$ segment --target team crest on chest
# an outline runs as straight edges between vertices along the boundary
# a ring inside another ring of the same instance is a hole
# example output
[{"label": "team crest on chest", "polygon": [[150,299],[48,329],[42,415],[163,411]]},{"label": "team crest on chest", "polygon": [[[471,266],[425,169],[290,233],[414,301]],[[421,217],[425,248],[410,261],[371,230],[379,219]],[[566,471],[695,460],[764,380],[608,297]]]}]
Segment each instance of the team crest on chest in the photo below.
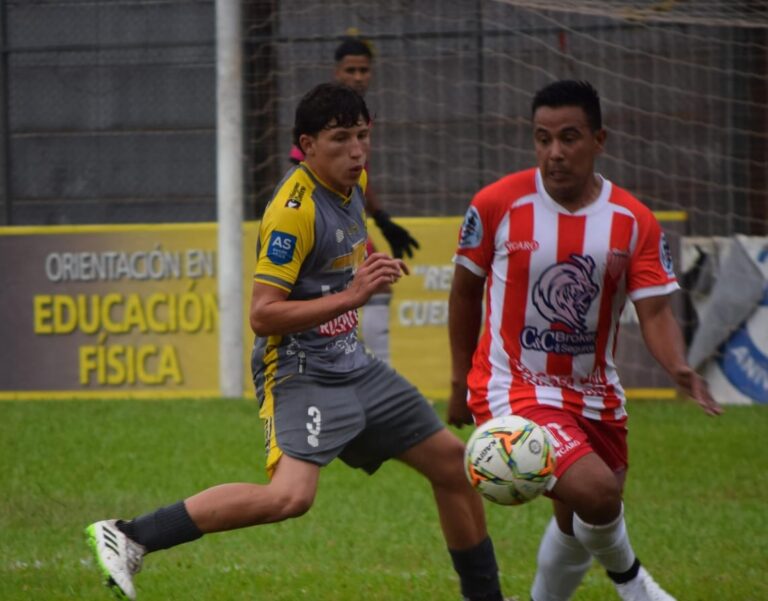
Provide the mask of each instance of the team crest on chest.
[{"label": "team crest on chest", "polygon": [[629,263],[630,255],[629,251],[613,248],[608,252],[606,260],[606,271],[611,279],[615,281],[619,281],[623,275]]}]

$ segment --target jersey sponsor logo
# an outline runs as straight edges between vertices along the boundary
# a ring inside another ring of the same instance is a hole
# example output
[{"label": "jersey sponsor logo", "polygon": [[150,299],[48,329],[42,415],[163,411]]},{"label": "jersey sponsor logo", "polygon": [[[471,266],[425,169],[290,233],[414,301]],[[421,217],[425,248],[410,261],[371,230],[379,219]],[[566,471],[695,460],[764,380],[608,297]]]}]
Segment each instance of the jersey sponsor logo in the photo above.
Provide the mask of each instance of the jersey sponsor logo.
[{"label": "jersey sponsor logo", "polygon": [[[527,385],[562,388],[568,388],[577,390],[582,394],[593,396],[606,396],[610,390],[602,377],[602,373],[593,372],[592,374],[579,378],[565,374],[549,374],[545,372],[535,372],[525,365],[519,359],[509,358],[515,374],[521,378]],[[553,332],[549,330],[545,332]]]},{"label": "jersey sponsor logo", "polygon": [[325,269],[327,271],[333,272],[346,271],[351,269],[355,270],[365,261],[366,255],[366,239],[362,239],[353,245],[351,252],[338,257],[335,257]]},{"label": "jersey sponsor logo", "polygon": [[324,350],[337,353],[341,352],[346,355],[354,353],[358,347],[357,329],[353,329],[345,335],[337,337],[327,344],[324,348]]},{"label": "jersey sponsor logo", "polygon": [[478,247],[482,241],[483,235],[483,228],[479,213],[474,206],[470,206],[464,218],[460,231],[459,248],[465,249]]},{"label": "jersey sponsor logo", "polygon": [[531,326],[527,326],[521,331],[520,340],[523,348],[550,353],[573,355],[595,353],[595,332],[581,332],[571,333],[559,330],[545,329],[540,331]]},{"label": "jersey sponsor logo", "polygon": [[539,248],[539,242],[535,240],[510,240],[505,243],[505,247],[509,254],[521,251],[526,252],[536,252]]},{"label": "jersey sponsor logo", "polygon": [[267,251],[267,256],[275,265],[283,265],[289,263],[293,258],[296,245],[297,237],[288,233],[275,230],[271,234]]},{"label": "jersey sponsor logo", "polygon": [[674,277],[674,268],[672,255],[670,247],[664,233],[662,232],[659,243],[659,252],[661,264],[668,276]]},{"label": "jersey sponsor logo", "polygon": [[358,318],[357,311],[353,309],[340,315],[333,319],[318,326],[318,331],[321,336],[337,336],[348,332],[355,329],[358,324]]},{"label": "jersey sponsor logo", "polygon": [[599,293],[600,288],[593,280],[595,265],[594,258],[571,253],[569,259],[550,266],[541,274],[532,291],[532,302],[543,318],[552,324],[559,324],[571,330],[553,329],[539,330],[532,326],[527,326],[521,331],[520,340],[523,348],[551,353],[575,355],[594,352],[595,348],[596,333],[587,331],[586,316],[592,303]]}]

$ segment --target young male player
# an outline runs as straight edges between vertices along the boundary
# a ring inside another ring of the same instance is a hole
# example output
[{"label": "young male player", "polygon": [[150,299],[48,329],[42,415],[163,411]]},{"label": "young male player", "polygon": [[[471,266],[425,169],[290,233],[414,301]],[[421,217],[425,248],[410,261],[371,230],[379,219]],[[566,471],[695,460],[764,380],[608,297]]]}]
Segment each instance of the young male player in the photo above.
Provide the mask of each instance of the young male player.
[{"label": "young male player", "polygon": [[468,483],[463,472],[463,443],[445,428],[427,402],[415,388],[384,363],[368,354],[357,341],[357,309],[383,286],[395,283],[406,269],[402,261],[378,252],[366,257],[366,224],[364,204],[370,117],[363,98],[349,87],[335,83],[319,85],[303,97],[296,110],[294,140],[307,157],[301,164],[290,169],[277,188],[261,222],[249,322],[256,334],[252,363],[257,395],[265,425],[269,484],[231,483],[213,487],[179,502],[128,521],[112,520],[98,521],[87,528],[88,537],[108,583],[119,596],[135,599],[133,578],[146,554],[194,540],[206,534],[284,520],[304,514],[313,505],[321,467],[337,458],[373,474],[384,461],[395,457],[424,475],[432,486],[445,540],[460,580],[463,598],[472,601],[501,601],[501,595],[493,546],[487,534],[481,500]]},{"label": "young male player", "polygon": [[[352,88],[364,97],[367,92],[373,72],[373,53],[369,43],[358,37],[347,37],[337,47],[334,54],[335,65],[334,76],[335,80]],[[390,359],[389,330],[390,306],[392,297],[392,287],[385,286],[369,299],[362,311],[361,331],[364,343],[382,361],[389,363]],[[413,249],[419,248],[419,244],[406,229],[393,221],[387,212],[383,210],[377,195],[369,182],[365,197],[365,207],[368,214],[372,217],[390,246],[395,258],[413,257]],[[304,153],[295,143],[291,150],[290,159],[296,165],[304,159]],[[369,237],[368,246],[369,254],[376,251]]]},{"label": "young male player", "polygon": [[[555,514],[543,537],[538,556],[538,569],[531,593],[533,601],[564,601],[570,598],[594,557],[602,564],[624,601],[672,601],[638,561],[627,535],[621,494],[628,464],[625,398],[613,359],[620,314],[627,297],[634,303],[647,347],[683,391],[695,399],[709,415],[720,413],[704,382],[685,362],[682,336],[669,304],[669,295],[678,288],[667,242],[651,211],[630,194],[594,172],[595,160],[602,152],[606,138],[597,91],[587,82],[557,81],[539,91],[532,102],[533,136],[538,168],[511,174],[481,190],[473,199],[462,225],[449,307],[449,325],[453,367],[449,422],[481,424],[493,416],[519,414],[547,428],[557,452],[556,481],[552,490]],[[486,300],[483,334],[481,329],[484,288]]]}]

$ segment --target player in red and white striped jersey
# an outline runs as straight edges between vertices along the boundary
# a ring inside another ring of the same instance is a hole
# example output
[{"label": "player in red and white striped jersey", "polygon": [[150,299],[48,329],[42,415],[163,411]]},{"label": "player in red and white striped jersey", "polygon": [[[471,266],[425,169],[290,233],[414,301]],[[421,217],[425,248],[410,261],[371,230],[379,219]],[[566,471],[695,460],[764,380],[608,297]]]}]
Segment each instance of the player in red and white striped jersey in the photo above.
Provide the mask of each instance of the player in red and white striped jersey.
[{"label": "player in red and white striped jersey", "polygon": [[554,442],[558,460],[552,492],[555,514],[542,542],[532,595],[533,601],[565,601],[571,596],[594,557],[604,565],[622,598],[636,601],[673,599],[657,585],[637,559],[627,537],[623,516],[622,492],[627,463],[625,396],[613,361],[620,315],[627,298],[634,302],[648,349],[681,388],[713,416],[720,412],[702,380],[685,362],[683,340],[669,303],[669,295],[678,288],[668,246],[661,228],[650,210],[630,194],[594,172],[596,159],[602,152],[606,138],[597,92],[587,82],[559,81],[540,90],[533,99],[533,133],[538,167],[507,176],[481,190],[472,201],[461,229],[449,310],[449,324],[453,366],[449,421],[456,425],[474,422],[479,425],[494,416],[520,414],[544,426]]}]

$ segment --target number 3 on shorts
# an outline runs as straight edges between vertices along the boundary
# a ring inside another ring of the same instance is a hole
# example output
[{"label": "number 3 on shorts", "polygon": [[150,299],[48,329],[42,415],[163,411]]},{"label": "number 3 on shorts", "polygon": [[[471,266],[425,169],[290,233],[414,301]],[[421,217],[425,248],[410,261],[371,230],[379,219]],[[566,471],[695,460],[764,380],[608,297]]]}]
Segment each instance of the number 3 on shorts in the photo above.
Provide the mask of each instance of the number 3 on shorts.
[{"label": "number 3 on shorts", "polygon": [[321,431],[321,411],[315,406],[310,406],[307,411],[311,421],[305,424],[309,434],[307,438],[307,443],[311,446],[316,448],[319,444],[319,435]]}]

